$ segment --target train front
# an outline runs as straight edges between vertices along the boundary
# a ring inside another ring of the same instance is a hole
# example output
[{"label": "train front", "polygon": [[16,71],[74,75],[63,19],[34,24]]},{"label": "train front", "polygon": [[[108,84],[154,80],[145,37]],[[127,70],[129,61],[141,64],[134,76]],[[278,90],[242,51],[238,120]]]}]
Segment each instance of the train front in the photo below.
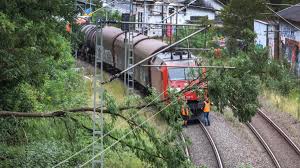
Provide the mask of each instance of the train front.
[{"label": "train front", "polygon": [[182,91],[182,93],[193,115],[191,119],[201,114],[204,98],[207,94],[207,83],[205,79],[206,73],[206,68],[200,68],[195,57],[191,55],[186,52],[178,52],[176,53],[172,53],[171,57],[172,59],[164,61],[163,73],[165,73],[163,80],[165,86],[168,86],[165,88],[174,92],[178,92]]}]

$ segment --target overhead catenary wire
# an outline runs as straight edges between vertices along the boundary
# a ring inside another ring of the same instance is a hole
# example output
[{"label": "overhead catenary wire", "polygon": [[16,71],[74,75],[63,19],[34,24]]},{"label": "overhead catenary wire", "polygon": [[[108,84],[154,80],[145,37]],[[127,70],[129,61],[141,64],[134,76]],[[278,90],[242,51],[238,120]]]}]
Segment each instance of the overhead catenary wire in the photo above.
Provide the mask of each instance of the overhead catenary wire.
[{"label": "overhead catenary wire", "polygon": [[[170,103],[163,108],[158,112],[157,112],[146,120],[142,122],[142,123],[137,126],[135,126],[135,128],[124,135],[117,141],[116,141],[111,145],[102,151],[86,162],[79,166],[79,168],[86,166],[87,164],[102,154],[107,150],[114,146],[115,145],[126,137],[138,128],[143,125],[157,115],[167,108],[169,106],[178,100],[176,99]],[[179,92],[178,92],[179,94],[187,88],[192,84],[192,81],[189,85]],[[205,78],[201,81],[206,80],[206,76]],[[196,78],[197,80],[200,76],[197,78]],[[199,86],[196,87],[199,88]]]},{"label": "overhead catenary wire", "polygon": [[[95,141],[91,143],[79,151],[72,155],[66,159],[62,161],[51,168],[55,168],[70,160],[72,158],[76,156],[84,151],[88,148],[92,146],[93,144],[98,142],[102,137],[98,137],[100,138]],[[128,119],[130,120],[134,118],[134,117],[143,111],[143,109],[147,108],[150,105],[166,92],[169,90],[166,90],[160,94],[156,97],[149,103],[144,107],[137,112]],[[179,94],[185,91],[188,87],[193,87],[190,85],[194,82],[190,82],[188,86],[187,86],[182,90],[179,92]],[[104,135],[103,134],[103,138],[110,134],[112,132],[118,128],[114,128]],[[204,81],[206,79],[205,77]],[[202,81],[203,83],[203,80]]]},{"label": "overhead catenary wire", "polygon": [[215,68],[219,69],[217,68],[222,69],[235,69],[235,67],[225,66],[189,66],[173,65],[141,65],[144,67],[165,67],[180,68]]},{"label": "overhead catenary wire", "polygon": [[[76,156],[84,151],[88,148],[92,146],[93,144],[97,143],[100,139],[105,137],[117,129],[116,127],[111,130],[95,141],[94,141],[82,149],[72,155],[66,159],[60,162],[51,168],[53,168],[57,167],[68,161],[72,158]],[[142,110],[146,108],[153,103],[164,94],[167,90],[166,90],[160,94],[154,99],[144,107],[137,112],[133,115],[130,117],[129,118],[130,121],[132,119],[142,112],[144,111]]]},{"label": "overhead catenary wire", "polygon": [[293,27],[299,31],[300,31],[300,28],[295,25],[280,15],[271,8],[270,7],[266,5],[266,7],[276,15],[282,19]]},{"label": "overhead catenary wire", "polygon": [[109,80],[102,82],[101,83],[101,84],[105,84],[110,82],[121,76],[122,74],[135,67],[156,56],[156,55],[165,51],[173,47],[174,46],[175,46],[185,40],[201,32],[204,30],[205,30],[211,26],[209,24],[208,26],[197,31],[182,39],[162,49],[158,51],[144,59],[135,64],[130,67],[127,68],[119,73],[116,74],[112,76]]},{"label": "overhead catenary wire", "polygon": [[114,146],[119,142],[125,138],[134,131],[138,128],[146,123],[154,117],[163,111],[172,104],[176,102],[178,100],[176,99],[170,103],[163,108],[159,111],[157,112],[146,120],[142,122],[142,123],[137,126],[135,126],[135,128],[128,132],[119,139],[99,153],[81,165],[78,167],[81,168],[85,166],[93,160],[102,154],[109,149]]},{"label": "overhead catenary wire", "polygon": [[289,7],[295,6],[300,7],[300,5],[298,4],[292,5],[294,4],[286,4],[280,3],[282,4],[268,3],[264,3],[271,6],[291,6]]},{"label": "overhead catenary wire", "polygon": [[[101,137],[95,141],[91,143],[79,151],[75,153],[66,159],[62,161],[51,168],[55,168],[63,164],[64,163],[68,162],[70,159],[76,156],[84,151],[88,148],[92,146],[93,144],[97,143],[100,139],[105,137],[115,130],[117,129],[115,128],[111,130],[107,133],[102,136],[104,137]],[[149,103],[144,107],[137,112],[128,119],[130,120],[132,119],[140,113],[142,112],[142,110],[146,108],[159,98],[166,92],[168,91],[166,89],[165,91],[161,93]],[[186,88],[181,91],[179,93],[183,92],[185,89],[189,87],[190,87],[190,85],[194,82],[191,82]]]},{"label": "overhead catenary wire", "polygon": [[178,24],[162,23],[155,23],[141,22],[125,21],[109,20],[99,20],[98,22],[110,24],[140,24],[155,25],[163,25],[161,26],[166,25],[181,26],[188,26],[201,27],[205,27],[204,25],[200,24]]},{"label": "overhead catenary wire", "polygon": [[[88,14],[88,16],[92,16],[93,14],[106,7],[107,6],[102,5],[104,6],[102,6],[94,11]],[[115,3],[115,0],[112,1],[108,3],[105,4],[107,5],[111,5],[109,4]]]}]

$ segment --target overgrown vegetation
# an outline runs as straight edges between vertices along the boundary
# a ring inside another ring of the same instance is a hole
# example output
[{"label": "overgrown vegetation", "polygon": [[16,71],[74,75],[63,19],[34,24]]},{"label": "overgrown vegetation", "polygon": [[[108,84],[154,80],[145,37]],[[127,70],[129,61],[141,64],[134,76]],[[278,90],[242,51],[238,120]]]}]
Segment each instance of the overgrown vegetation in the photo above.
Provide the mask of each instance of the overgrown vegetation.
[{"label": "overgrown vegetation", "polygon": [[228,38],[227,43],[227,48],[230,54],[237,54],[237,48],[243,48],[243,50],[249,50],[254,40],[256,35],[253,31],[253,20],[259,18],[261,13],[265,8],[264,4],[266,0],[255,0],[251,1],[245,0],[231,0],[229,4],[226,6],[222,12],[221,17],[224,23],[224,32],[227,38]]},{"label": "overgrown vegetation", "polygon": [[[65,25],[67,21],[72,22],[74,12],[72,7],[73,2],[64,0],[42,1],[0,1],[0,68],[0,111],[20,111],[26,113],[32,111],[38,112],[77,107],[85,105],[87,96],[81,73],[75,71],[74,59],[71,54],[71,41],[74,35],[65,33]],[[81,129],[68,120],[63,119],[35,120],[25,120],[13,117],[0,119],[0,154],[1,160],[0,167],[49,167],[60,158],[67,157],[76,150],[80,149],[81,145],[87,143],[86,138],[75,138],[88,136]],[[81,120],[85,121],[84,116]]]},{"label": "overgrown vegetation", "polygon": [[[265,9],[266,3],[269,1],[261,0],[255,1],[250,3],[246,1],[241,1],[231,0],[225,8],[221,15],[224,20],[224,30],[225,36],[229,36],[229,38],[226,45],[228,52],[225,52],[225,56],[233,57],[238,56],[243,52],[250,60],[248,67],[249,72],[259,77],[262,85],[260,92],[262,93],[264,89],[266,89],[272,92],[289,98],[290,102],[297,102],[297,99],[300,100],[300,86],[299,79],[294,75],[290,72],[290,68],[286,61],[286,60],[277,61],[271,60],[268,56],[268,51],[263,49],[257,48],[253,45],[253,40],[255,36],[253,29],[253,19],[265,18],[265,16],[261,14],[265,11],[270,11]],[[295,4],[297,3],[297,1],[289,0],[277,0],[275,1],[270,1],[271,3],[280,4],[280,3]],[[241,47],[237,47],[236,43],[232,43],[231,37],[235,41],[239,38],[243,44],[246,44],[246,49],[245,46]],[[272,6],[275,11],[282,9],[287,6]],[[243,32],[249,32],[245,34]]]},{"label": "overgrown vegetation", "polygon": [[[55,1],[0,1],[0,16],[0,51],[1,55],[0,106],[1,115],[8,111],[16,111],[25,118],[13,117],[0,118],[1,141],[0,146],[0,167],[50,167],[67,158],[92,142],[92,125],[90,112],[92,108],[69,111],[64,109],[78,108],[87,105],[88,95],[82,73],[76,70],[74,60],[71,54],[71,46],[76,47],[75,35],[66,33],[64,28],[68,20],[72,24],[74,14],[73,2],[53,0]],[[106,92],[105,96],[106,108],[104,130],[107,134],[111,129],[116,129],[104,138],[104,148],[108,147],[117,140],[121,141],[105,153],[105,162],[113,167],[192,167],[186,158],[177,140],[178,133],[181,129],[180,124],[175,120],[170,121],[172,127],[167,127],[166,134],[161,134],[150,124],[146,122],[146,118],[138,112],[140,108],[119,109],[123,107],[134,106],[143,103],[140,98],[130,98],[118,105],[114,98]],[[74,167],[83,163],[92,157],[91,147],[64,163],[61,167]],[[172,110],[177,109],[173,103],[166,109],[161,109],[163,113],[177,113]],[[117,12],[108,12],[109,17],[115,18],[120,16]],[[119,139],[129,131],[133,131],[125,139]],[[31,118],[22,114],[33,114],[38,118]],[[45,113],[52,117],[44,118]],[[158,108],[166,105],[160,105],[156,102]],[[60,110],[53,113],[46,112]],[[151,96],[146,100],[152,100]],[[132,114],[137,116],[131,118]],[[100,11],[99,15],[104,16]]]}]

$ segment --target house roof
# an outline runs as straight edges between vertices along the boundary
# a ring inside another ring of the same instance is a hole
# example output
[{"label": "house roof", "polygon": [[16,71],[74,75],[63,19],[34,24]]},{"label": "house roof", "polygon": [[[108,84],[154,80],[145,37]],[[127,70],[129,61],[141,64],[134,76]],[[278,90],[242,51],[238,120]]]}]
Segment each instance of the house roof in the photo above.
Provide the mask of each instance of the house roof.
[{"label": "house roof", "polygon": [[282,10],[278,12],[278,14],[286,19],[297,22],[300,22],[300,3],[295,6],[292,6]]},{"label": "house roof", "polygon": [[266,25],[270,24],[268,22],[261,20],[256,20],[256,19],[253,21],[258,22]]}]

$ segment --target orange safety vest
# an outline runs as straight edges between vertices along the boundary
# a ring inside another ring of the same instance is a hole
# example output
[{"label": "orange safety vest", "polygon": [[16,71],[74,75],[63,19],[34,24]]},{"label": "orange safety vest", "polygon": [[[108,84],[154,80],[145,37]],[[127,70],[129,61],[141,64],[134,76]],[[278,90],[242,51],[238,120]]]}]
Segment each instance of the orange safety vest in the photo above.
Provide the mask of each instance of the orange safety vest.
[{"label": "orange safety vest", "polygon": [[204,107],[203,112],[210,112],[210,108],[211,104],[210,106],[210,101],[208,102],[204,101],[205,106]]},{"label": "orange safety vest", "polygon": [[182,107],[181,111],[181,115],[186,116],[190,115],[189,114],[188,108],[186,108]]},{"label": "orange safety vest", "polygon": [[71,25],[72,24],[68,23],[66,25],[66,30],[69,34],[71,31]]}]

